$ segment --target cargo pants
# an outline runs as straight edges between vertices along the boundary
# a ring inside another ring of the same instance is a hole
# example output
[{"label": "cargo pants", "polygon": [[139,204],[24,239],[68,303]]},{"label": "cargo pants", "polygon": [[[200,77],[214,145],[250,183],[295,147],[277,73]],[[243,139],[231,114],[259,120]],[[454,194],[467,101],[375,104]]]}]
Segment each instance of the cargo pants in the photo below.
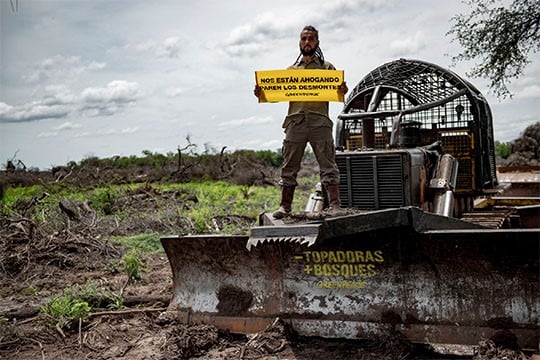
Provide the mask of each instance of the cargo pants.
[{"label": "cargo pants", "polygon": [[335,149],[331,127],[324,126],[308,127],[306,120],[299,123],[293,122],[288,125],[285,131],[286,136],[283,142],[283,163],[281,169],[281,178],[279,184],[282,186],[297,186],[297,176],[300,169],[302,160],[307,143],[310,144],[316,157],[319,167],[321,183],[326,186],[328,185],[339,184],[339,172],[335,160]]}]

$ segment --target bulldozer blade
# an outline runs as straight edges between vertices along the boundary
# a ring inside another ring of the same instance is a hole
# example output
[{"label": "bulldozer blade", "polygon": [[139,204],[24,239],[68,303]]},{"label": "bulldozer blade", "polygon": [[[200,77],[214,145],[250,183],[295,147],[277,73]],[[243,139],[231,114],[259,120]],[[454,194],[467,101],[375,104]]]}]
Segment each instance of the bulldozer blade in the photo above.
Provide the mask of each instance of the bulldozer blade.
[{"label": "bulldozer blade", "polygon": [[515,339],[522,349],[537,349],[539,338],[539,255],[540,251],[538,229],[522,231],[486,229],[473,226],[469,229],[449,229],[425,224],[426,218],[412,216],[410,211],[393,213],[406,216],[392,227],[377,226],[375,221],[363,232],[351,232],[337,225],[347,224],[347,220],[324,221],[307,229],[289,226],[289,238],[300,237],[301,230],[311,234],[316,228],[319,236],[314,243],[298,241],[258,241],[256,246],[247,249],[248,236],[199,236],[163,237],[161,241],[169,259],[173,275],[173,293],[170,306],[185,323],[206,323],[234,333],[252,333],[264,330],[275,318],[281,318],[300,335],[356,339],[397,332],[414,343],[476,345],[479,341],[502,333]]},{"label": "bulldozer blade", "polygon": [[259,244],[267,242],[271,243],[280,242],[294,242],[311,246],[317,242],[320,243],[329,239],[372,231],[403,227],[409,227],[418,233],[434,230],[463,229],[480,229],[485,228],[480,225],[440,215],[425,212],[415,207],[400,207],[402,208],[387,209],[356,214],[346,216],[332,217],[309,223],[297,223],[287,224],[280,220],[273,219],[272,215],[267,213],[262,214],[259,219],[260,226],[253,227],[246,246],[248,250]]}]

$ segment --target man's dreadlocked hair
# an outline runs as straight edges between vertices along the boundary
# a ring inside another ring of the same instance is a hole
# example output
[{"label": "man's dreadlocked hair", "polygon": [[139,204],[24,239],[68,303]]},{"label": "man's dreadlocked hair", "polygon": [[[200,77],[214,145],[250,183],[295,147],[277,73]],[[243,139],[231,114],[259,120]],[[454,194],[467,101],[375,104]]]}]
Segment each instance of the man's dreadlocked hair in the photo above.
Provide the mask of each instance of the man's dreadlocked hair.
[{"label": "man's dreadlocked hair", "polygon": [[[325,64],[324,63],[324,56],[320,47],[317,47],[315,51],[314,57],[318,59],[321,65]],[[311,25],[307,25],[301,30],[304,31],[309,31],[314,33],[318,41],[318,31],[315,27]],[[294,64],[299,64],[299,61],[303,55],[300,53],[296,60]]]},{"label": "man's dreadlocked hair", "polygon": [[318,41],[318,31],[315,27],[311,25],[309,25],[305,26],[302,30],[303,31],[307,31],[314,32],[317,39]]}]

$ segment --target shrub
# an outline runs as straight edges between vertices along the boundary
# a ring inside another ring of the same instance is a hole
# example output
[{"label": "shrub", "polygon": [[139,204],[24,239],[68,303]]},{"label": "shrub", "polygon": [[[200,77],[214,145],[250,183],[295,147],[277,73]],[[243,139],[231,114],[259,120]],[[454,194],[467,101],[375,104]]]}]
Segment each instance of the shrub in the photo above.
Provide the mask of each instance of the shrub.
[{"label": "shrub", "polygon": [[508,143],[502,143],[498,141],[495,141],[495,152],[497,156],[499,156],[504,159],[507,159],[510,155],[512,151],[511,149],[511,145]]},{"label": "shrub", "polygon": [[51,325],[57,326],[58,328],[63,329],[72,326],[74,321],[88,316],[91,310],[90,305],[82,299],[69,294],[65,294],[53,299],[41,307],[41,312],[51,319]]},{"label": "shrub", "polygon": [[139,256],[138,251],[132,250],[122,256],[122,263],[124,270],[128,276],[128,282],[133,279],[136,280],[140,279],[144,270],[143,263]]}]

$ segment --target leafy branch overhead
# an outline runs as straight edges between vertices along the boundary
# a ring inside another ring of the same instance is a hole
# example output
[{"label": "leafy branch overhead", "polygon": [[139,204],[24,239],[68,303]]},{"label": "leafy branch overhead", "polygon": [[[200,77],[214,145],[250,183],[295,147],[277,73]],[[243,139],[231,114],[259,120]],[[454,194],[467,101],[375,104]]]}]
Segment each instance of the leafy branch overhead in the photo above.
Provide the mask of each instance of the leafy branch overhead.
[{"label": "leafy branch overhead", "polygon": [[462,47],[463,51],[452,58],[453,62],[475,60],[476,63],[467,75],[478,78],[482,77],[490,80],[490,88],[496,96],[504,98],[512,95],[507,86],[511,80],[518,78],[522,75],[525,68],[530,62],[529,55],[536,52],[540,49],[540,0],[514,0],[511,4],[506,6],[499,0],[469,0],[464,2],[470,6],[472,10],[469,14],[459,14],[450,19],[453,24],[447,35],[451,35]]}]

